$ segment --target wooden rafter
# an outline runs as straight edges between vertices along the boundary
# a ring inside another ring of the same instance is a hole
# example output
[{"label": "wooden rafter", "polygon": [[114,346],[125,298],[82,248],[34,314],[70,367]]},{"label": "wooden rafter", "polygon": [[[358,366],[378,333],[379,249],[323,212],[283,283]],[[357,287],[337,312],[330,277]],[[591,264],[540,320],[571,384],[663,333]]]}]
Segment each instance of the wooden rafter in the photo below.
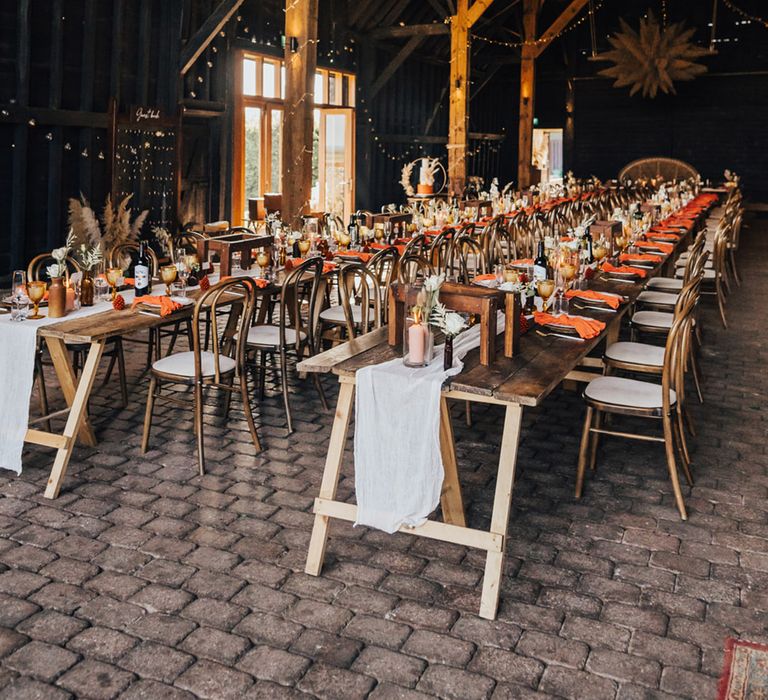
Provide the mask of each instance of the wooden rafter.
[{"label": "wooden rafter", "polygon": [[242,4],[245,0],[222,0],[213,12],[191,38],[181,52],[179,68],[181,75],[185,75],[195,62]]},{"label": "wooden rafter", "polygon": [[470,28],[474,25],[493,2],[493,0],[476,0],[468,10],[467,19],[468,27]]},{"label": "wooden rafter", "polygon": [[450,33],[450,27],[444,23],[433,23],[429,24],[422,24],[403,26],[381,27],[370,32],[370,36],[376,39],[384,39],[410,36],[414,35],[427,36],[441,35]]},{"label": "wooden rafter", "polygon": [[535,48],[535,56],[538,57],[547,47],[558,34],[563,31],[589,1],[590,0],[573,0],[550,26],[540,37]]},{"label": "wooden rafter", "polygon": [[413,52],[423,40],[423,36],[417,35],[411,37],[408,41],[392,59],[385,69],[378,77],[372,85],[369,94],[369,99],[373,99],[390,79],[402,64]]},{"label": "wooden rafter", "polygon": [[441,4],[439,0],[427,0],[429,5],[433,8],[438,17],[443,18],[450,15],[450,12],[447,11],[445,6]]}]

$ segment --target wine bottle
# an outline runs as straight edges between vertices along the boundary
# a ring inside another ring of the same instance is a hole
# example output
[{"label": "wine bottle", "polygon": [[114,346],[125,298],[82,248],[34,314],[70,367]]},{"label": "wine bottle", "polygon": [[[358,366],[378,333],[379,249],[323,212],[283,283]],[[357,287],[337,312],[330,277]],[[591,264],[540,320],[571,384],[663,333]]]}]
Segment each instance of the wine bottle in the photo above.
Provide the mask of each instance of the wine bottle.
[{"label": "wine bottle", "polygon": [[139,245],[139,251],[138,258],[134,267],[134,278],[135,298],[151,294],[152,282],[151,278],[149,258],[146,251],[146,243],[142,240]]},{"label": "wine bottle", "polygon": [[545,254],[544,240],[538,242],[538,246],[537,255],[534,261],[534,281],[549,279],[549,265],[548,260]]},{"label": "wine bottle", "polygon": [[586,252],[585,256],[587,264],[591,264],[594,262],[593,247],[593,238],[590,232],[589,227],[587,227],[583,239],[584,245]]},{"label": "wine bottle", "polygon": [[358,239],[358,233],[357,218],[354,214],[350,216],[350,222],[347,228],[348,233],[350,240],[352,246],[356,246]]}]

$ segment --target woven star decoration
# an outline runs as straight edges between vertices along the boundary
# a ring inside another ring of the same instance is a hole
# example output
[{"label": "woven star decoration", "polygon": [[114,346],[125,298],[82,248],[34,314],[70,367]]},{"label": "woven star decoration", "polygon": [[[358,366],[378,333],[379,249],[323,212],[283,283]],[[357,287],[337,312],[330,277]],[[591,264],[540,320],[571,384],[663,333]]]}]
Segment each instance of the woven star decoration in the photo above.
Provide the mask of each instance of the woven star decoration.
[{"label": "woven star decoration", "polygon": [[599,54],[594,60],[612,61],[614,65],[598,72],[602,75],[615,79],[613,86],[619,88],[631,85],[630,96],[642,90],[642,96],[654,98],[660,90],[665,93],[675,93],[674,81],[691,80],[707,71],[707,67],[694,61],[698,58],[711,52],[690,42],[695,29],[685,29],[683,23],[674,23],[662,28],[653,13],[649,11],[646,18],[640,18],[639,32],[634,31],[624,20],[620,18],[621,31],[608,38],[613,50]]}]

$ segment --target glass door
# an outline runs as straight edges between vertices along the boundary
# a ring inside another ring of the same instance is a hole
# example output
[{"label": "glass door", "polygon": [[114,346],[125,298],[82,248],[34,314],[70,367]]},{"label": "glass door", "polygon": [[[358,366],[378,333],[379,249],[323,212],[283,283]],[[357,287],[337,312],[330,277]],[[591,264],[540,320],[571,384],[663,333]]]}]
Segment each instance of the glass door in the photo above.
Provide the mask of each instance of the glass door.
[{"label": "glass door", "polygon": [[352,212],[354,199],[353,174],[353,151],[352,110],[346,109],[319,108],[315,110],[313,161],[312,205],[314,209],[335,214],[347,220]]},{"label": "glass door", "polygon": [[248,200],[262,196],[263,172],[262,157],[263,109],[259,107],[246,107],[244,111],[245,115],[244,125],[245,129],[244,148],[244,209],[243,218],[248,221]]}]

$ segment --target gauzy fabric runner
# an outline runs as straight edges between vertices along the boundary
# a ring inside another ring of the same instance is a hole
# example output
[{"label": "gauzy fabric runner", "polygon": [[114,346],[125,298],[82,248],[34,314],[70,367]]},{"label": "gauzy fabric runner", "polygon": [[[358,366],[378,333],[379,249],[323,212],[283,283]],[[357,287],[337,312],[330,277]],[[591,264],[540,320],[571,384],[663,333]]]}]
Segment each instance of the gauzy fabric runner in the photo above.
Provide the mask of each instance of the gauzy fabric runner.
[{"label": "gauzy fabric runner", "polygon": [[[480,343],[480,326],[476,325],[454,338],[454,359],[452,369],[443,370],[443,346],[438,346],[435,359],[425,368],[410,368],[405,366],[400,358],[358,370],[356,377],[356,401],[354,454],[357,507],[357,525],[366,525],[391,533],[396,532],[402,525],[417,526],[423,523],[439,503],[444,474],[439,438],[441,386],[448,377],[458,374],[463,367],[463,357]],[[498,313],[497,332],[504,332],[504,315]]]},{"label": "gauzy fabric runner", "polygon": [[[20,474],[22,467],[22,452],[29,419],[29,408],[34,379],[34,364],[37,341],[37,332],[40,327],[62,322],[75,318],[108,311],[112,306],[105,303],[98,303],[93,306],[70,312],[63,318],[48,318],[11,322],[9,313],[0,317],[0,387],[2,387],[4,400],[0,401],[0,468],[8,469]],[[133,291],[120,292],[128,303],[133,297]],[[42,313],[48,312],[44,307]]]}]

